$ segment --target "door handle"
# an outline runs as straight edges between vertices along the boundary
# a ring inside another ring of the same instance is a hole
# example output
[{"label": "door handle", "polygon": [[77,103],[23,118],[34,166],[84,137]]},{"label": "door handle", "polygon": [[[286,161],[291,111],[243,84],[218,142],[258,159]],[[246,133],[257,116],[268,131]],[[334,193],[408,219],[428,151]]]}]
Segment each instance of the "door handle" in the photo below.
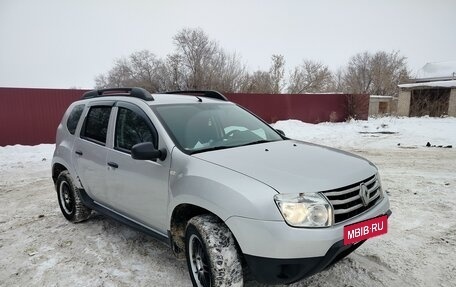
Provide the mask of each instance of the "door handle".
[{"label": "door handle", "polygon": [[83,155],[82,151],[77,150],[74,152],[78,155],[82,156]]},{"label": "door handle", "polygon": [[108,164],[107,162],[108,166],[115,168],[118,168],[118,164],[113,162],[108,162]]}]

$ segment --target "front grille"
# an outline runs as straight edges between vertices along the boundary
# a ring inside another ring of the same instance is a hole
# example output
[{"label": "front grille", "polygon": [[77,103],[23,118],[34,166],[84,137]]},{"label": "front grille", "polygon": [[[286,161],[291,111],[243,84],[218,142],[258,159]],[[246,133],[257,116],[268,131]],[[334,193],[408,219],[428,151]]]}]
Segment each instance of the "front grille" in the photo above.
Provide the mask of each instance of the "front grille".
[{"label": "front grille", "polygon": [[[337,224],[356,216],[368,210],[379,202],[382,197],[382,193],[380,183],[376,175],[374,175],[363,181],[341,188],[322,192],[327,198],[332,205],[334,210],[334,222]],[[369,199],[364,205],[360,193],[360,189],[362,182],[367,187],[369,195]]]}]

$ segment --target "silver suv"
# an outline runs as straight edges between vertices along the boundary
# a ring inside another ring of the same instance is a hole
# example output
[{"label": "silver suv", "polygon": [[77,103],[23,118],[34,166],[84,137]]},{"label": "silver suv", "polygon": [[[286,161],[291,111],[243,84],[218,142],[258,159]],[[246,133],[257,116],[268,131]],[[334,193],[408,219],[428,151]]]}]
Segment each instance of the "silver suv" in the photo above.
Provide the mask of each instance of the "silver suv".
[{"label": "silver suv", "polygon": [[78,222],[88,219],[93,210],[111,217],[145,232],[167,243],[179,259],[186,259],[193,286],[242,286],[246,275],[260,282],[275,284],[288,284],[317,273],[346,256],[361,245],[367,238],[386,233],[389,211],[389,201],[381,186],[377,168],[370,162],[358,156],[334,149],[310,143],[292,140],[245,109],[227,100],[222,94],[212,91],[172,92],[152,95],[142,88],[121,88],[90,91],[68,108],[57,130],[56,147],[52,164],[52,175],[62,213],[69,221]]}]

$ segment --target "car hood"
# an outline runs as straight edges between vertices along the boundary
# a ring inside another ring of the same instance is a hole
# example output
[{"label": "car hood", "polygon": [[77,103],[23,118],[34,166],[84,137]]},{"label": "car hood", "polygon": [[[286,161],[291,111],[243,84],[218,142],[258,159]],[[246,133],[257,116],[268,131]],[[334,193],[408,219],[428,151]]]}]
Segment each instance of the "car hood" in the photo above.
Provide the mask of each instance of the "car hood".
[{"label": "car hood", "polygon": [[262,182],[270,186],[280,193],[315,192],[343,187],[364,180],[377,172],[376,168],[372,163],[361,157],[339,150],[309,143],[291,140],[273,142],[199,153],[192,156],[232,170],[238,172]]}]

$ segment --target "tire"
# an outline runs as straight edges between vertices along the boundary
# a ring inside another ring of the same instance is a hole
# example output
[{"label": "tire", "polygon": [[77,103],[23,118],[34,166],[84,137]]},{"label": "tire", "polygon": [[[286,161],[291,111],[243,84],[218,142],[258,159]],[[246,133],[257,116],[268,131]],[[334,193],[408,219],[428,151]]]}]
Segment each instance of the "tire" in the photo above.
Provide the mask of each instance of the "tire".
[{"label": "tire", "polygon": [[226,225],[216,217],[212,215],[203,215],[194,217],[188,222],[186,230],[185,242],[187,263],[189,272],[194,287],[216,287],[243,286],[243,277],[241,261],[234,237]]},{"label": "tire", "polygon": [[91,213],[91,209],[87,208],[82,202],[81,197],[79,190],[75,185],[68,171],[65,170],[60,173],[57,179],[56,184],[56,188],[59,205],[61,210],[63,214],[66,219],[72,222],[80,222],[85,220],[89,217]]}]

